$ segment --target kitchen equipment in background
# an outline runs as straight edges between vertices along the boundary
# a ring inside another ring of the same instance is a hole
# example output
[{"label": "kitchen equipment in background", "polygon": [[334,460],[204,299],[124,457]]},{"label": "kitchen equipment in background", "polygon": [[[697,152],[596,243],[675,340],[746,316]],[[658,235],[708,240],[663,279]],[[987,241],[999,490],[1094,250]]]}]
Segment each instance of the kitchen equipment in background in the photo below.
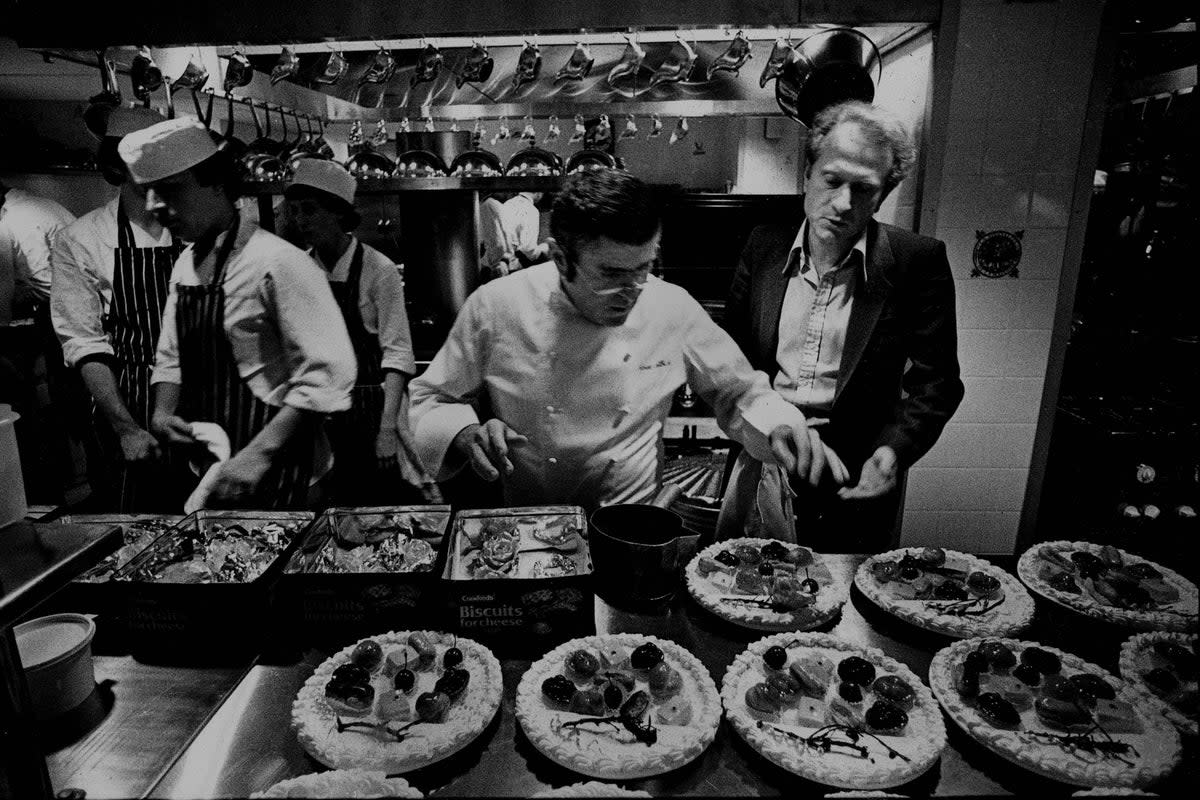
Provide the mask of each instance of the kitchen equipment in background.
[{"label": "kitchen equipment in background", "polygon": [[348,63],[343,52],[339,50],[332,50],[326,55],[324,64],[313,78],[313,83],[324,85],[334,85],[343,78],[348,69]]},{"label": "kitchen equipment in background", "polygon": [[647,135],[647,139],[657,138],[661,136],[663,128],[662,122],[658,113],[652,114],[651,129]]},{"label": "kitchen equipment in background", "polygon": [[434,81],[440,73],[444,58],[439,49],[431,43],[426,43],[418,57],[415,69],[410,79],[410,86],[415,86],[420,83]]},{"label": "kitchen equipment in background", "polygon": [[390,52],[381,47],[375,54],[371,63],[360,79],[359,85],[386,83],[394,74],[396,67],[395,59]]},{"label": "kitchen equipment in background", "polygon": [[423,124],[424,131],[431,133],[436,131],[435,123],[432,117],[427,115],[424,119]]},{"label": "kitchen equipment in background", "polygon": [[409,178],[423,178],[444,177],[450,173],[444,161],[436,154],[427,150],[411,150],[400,154],[397,159],[396,177]]},{"label": "kitchen equipment in background", "polygon": [[675,144],[688,136],[689,130],[689,124],[686,117],[680,117],[677,121],[676,125],[670,136],[669,144]]},{"label": "kitchen equipment in background", "polygon": [[377,150],[372,146],[367,146],[357,152],[346,161],[345,166],[350,173],[361,179],[379,179],[391,177],[396,171],[397,164],[390,158]]},{"label": "kitchen equipment in background", "polygon": [[569,142],[573,143],[582,142],[586,133],[586,128],[584,119],[581,114],[576,114],[574,118],[574,127]]},{"label": "kitchen equipment in background", "polygon": [[489,151],[474,149],[459,154],[452,162],[450,168],[450,174],[455,177],[495,177],[503,174],[503,168],[498,157]]},{"label": "kitchen equipment in background", "polygon": [[792,54],[792,46],[789,40],[780,37],[777,38],[759,79],[759,88],[765,88],[767,83],[778,78]]},{"label": "kitchen equipment in background", "polygon": [[555,82],[566,80],[580,81],[589,75],[595,60],[591,54],[589,46],[584,41],[578,41],[568,61],[556,74]]},{"label": "kitchen equipment in background", "polygon": [[781,109],[790,117],[809,126],[819,111],[833,104],[848,100],[872,101],[882,70],[881,56],[873,41],[861,32],[850,28],[835,28],[810,36],[794,48],[776,81],[776,100]]},{"label": "kitchen equipment in background", "polygon": [[523,84],[535,81],[540,73],[542,59],[540,52],[540,48],[536,42],[526,41],[524,46],[518,57],[518,61],[512,84],[514,90],[519,89]]},{"label": "kitchen equipment in background", "polygon": [[648,85],[652,88],[663,83],[685,81],[689,80],[694,69],[697,57],[695,49],[684,40],[682,36],[677,34],[678,43],[670,52],[665,60],[654,72]]},{"label": "kitchen equipment in background", "polygon": [[638,131],[638,127],[635,118],[633,114],[628,114],[626,120],[624,127],[619,138],[624,139],[629,139],[636,138]]},{"label": "kitchen equipment in background", "polygon": [[90,109],[96,108],[90,121],[85,113],[85,121],[91,129],[94,123],[98,126],[93,130],[103,130],[104,126],[100,122],[106,123],[107,117],[107,109],[97,108],[103,106],[116,106],[121,104],[122,100],[120,89],[117,81],[115,63],[107,57],[105,48],[96,51],[102,86],[101,92],[89,98]]},{"label": "kitchen equipment in background", "polygon": [[273,86],[284,80],[289,78],[297,73],[300,64],[298,56],[288,47],[284,46],[279,57],[270,74],[270,84]]},{"label": "kitchen equipment in background", "polygon": [[97,627],[88,616],[72,613],[60,613],[36,618],[17,625],[13,630],[25,674],[35,718],[41,722],[48,721],[82,704],[95,689],[95,681],[91,645]]},{"label": "kitchen equipment in background", "polygon": [[209,78],[207,69],[203,63],[194,58],[190,58],[186,68],[182,74],[171,83],[171,92],[181,89],[196,91],[202,88]]},{"label": "kitchen equipment in background", "polygon": [[639,44],[634,36],[626,35],[627,45],[619,61],[610,70],[607,76],[607,82],[612,85],[622,78],[631,75],[635,76],[640,69],[646,55],[645,49]]},{"label": "kitchen equipment in background", "polygon": [[263,107],[265,118],[265,127],[260,123],[254,101],[249,104],[256,132],[256,138],[250,142],[247,148],[247,155],[254,155],[265,154],[277,156],[281,149],[282,143],[271,135],[272,127],[269,106],[264,103]]},{"label": "kitchen equipment in background", "polygon": [[561,135],[561,130],[558,124],[558,117],[552,114],[547,121],[547,131],[543,141],[548,142],[557,141]]},{"label": "kitchen equipment in background", "polygon": [[563,174],[563,164],[561,159],[556,153],[532,146],[524,150],[520,151],[510,158],[505,169],[505,176],[557,176]]},{"label": "kitchen equipment in background", "polygon": [[163,76],[148,47],[142,46],[138,50],[131,62],[130,75],[134,96],[140,101],[148,105],[152,93],[160,88],[163,83]]},{"label": "kitchen equipment in background", "polygon": [[613,155],[605,151],[589,149],[583,149],[573,154],[568,160],[566,166],[566,174],[571,174],[599,169],[617,169],[617,162]]},{"label": "kitchen equipment in background", "polygon": [[466,83],[486,82],[492,73],[494,65],[494,60],[490,55],[487,47],[477,39],[462,60],[462,65],[457,74],[455,83],[457,88],[461,88]]},{"label": "kitchen equipment in background", "polygon": [[[397,154],[402,154],[406,152],[423,150],[434,154],[441,162],[448,175],[452,171],[458,157],[471,149],[471,133],[464,131],[447,131],[400,131],[395,134],[395,145]],[[497,162],[497,174],[499,174],[499,162]],[[444,165],[451,165],[448,169]]]},{"label": "kitchen equipment in background", "polygon": [[334,155],[332,148],[326,140],[324,134],[324,119],[319,116],[317,120],[318,128],[318,135],[313,144],[315,155],[320,158],[333,159]]},{"label": "kitchen equipment in background", "polygon": [[752,44],[740,29],[725,51],[715,59],[707,68],[706,78],[711,80],[718,71],[729,71],[737,75],[742,65],[751,57]]},{"label": "kitchen equipment in background", "polygon": [[524,116],[524,124],[520,138],[532,145],[536,142],[537,136],[532,117],[529,115]]},{"label": "kitchen equipment in background", "polygon": [[253,80],[254,70],[248,58],[239,51],[235,51],[229,56],[223,83],[224,92],[229,93],[232,89],[245,87]]},{"label": "kitchen equipment in background", "polygon": [[14,522],[21,520],[27,514],[27,504],[15,428],[15,422],[21,418],[8,404],[0,404],[0,528]]},{"label": "kitchen equipment in background", "polygon": [[589,539],[598,593],[618,604],[631,602],[636,605],[663,601],[673,596],[678,584],[679,540],[683,532],[683,519],[669,508],[680,497],[679,485],[665,484],[649,504],[628,503],[605,506],[594,510],[588,518]]}]

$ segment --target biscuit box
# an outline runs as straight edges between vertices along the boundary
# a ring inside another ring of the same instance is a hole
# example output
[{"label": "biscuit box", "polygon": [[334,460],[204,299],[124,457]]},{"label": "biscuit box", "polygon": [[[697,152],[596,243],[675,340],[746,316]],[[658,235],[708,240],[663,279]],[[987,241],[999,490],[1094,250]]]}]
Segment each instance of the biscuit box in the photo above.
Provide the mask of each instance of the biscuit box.
[{"label": "biscuit box", "polygon": [[560,642],[595,632],[594,592],[592,586],[592,568],[583,508],[563,505],[462,510],[454,513],[443,575],[447,589],[450,629],[483,643],[500,653],[525,656],[542,653]]},{"label": "biscuit box", "polygon": [[312,646],[330,645],[390,630],[440,628],[445,607],[439,576],[445,560],[445,541],[452,511],[448,505],[399,506],[330,508],[319,516],[283,571],[274,596],[275,618],[293,644]]},{"label": "biscuit box", "polygon": [[204,663],[241,661],[262,651],[269,634],[271,591],[293,551],[298,547],[315,516],[311,511],[239,511],[201,510],[190,514],[112,575],[112,580],[126,583],[124,603],[131,655],[142,661]]}]

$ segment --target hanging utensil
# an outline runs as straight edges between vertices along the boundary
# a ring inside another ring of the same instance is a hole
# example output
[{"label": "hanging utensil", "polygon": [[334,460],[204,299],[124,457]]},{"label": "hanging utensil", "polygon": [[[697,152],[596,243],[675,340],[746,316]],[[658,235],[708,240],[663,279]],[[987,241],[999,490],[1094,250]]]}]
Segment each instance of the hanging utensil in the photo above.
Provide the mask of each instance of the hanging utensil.
[{"label": "hanging utensil", "polygon": [[399,132],[407,134],[407,133],[411,132],[411,124],[410,119],[406,116],[401,118],[399,125]]},{"label": "hanging utensil", "polygon": [[461,88],[466,82],[486,82],[493,71],[494,61],[485,45],[476,39],[464,58],[456,79],[456,88]]},{"label": "hanging utensil", "polygon": [[550,142],[558,140],[561,134],[561,130],[558,124],[558,117],[555,115],[551,115],[548,120],[547,132],[544,138],[544,142]]},{"label": "hanging utensil", "polygon": [[220,147],[231,155],[234,160],[240,160],[245,154],[247,147],[246,143],[235,137],[235,126],[234,101],[231,92],[226,92],[227,106],[227,117],[223,140]]},{"label": "hanging utensil", "polygon": [[84,113],[85,126],[98,138],[102,138],[107,130],[108,116],[114,107],[120,106],[122,101],[114,63],[106,57],[106,50],[96,50],[102,86],[101,92],[89,98],[89,104]]},{"label": "hanging utensil", "polygon": [[695,49],[684,40],[682,36],[677,34],[678,41],[662,64],[655,70],[650,79],[649,86],[654,87],[663,83],[685,81],[689,80],[694,69],[697,57]]},{"label": "hanging utensil", "polygon": [[313,79],[314,83],[322,85],[334,85],[343,78],[348,69],[348,62],[343,52],[338,50],[328,52],[323,66]]},{"label": "hanging utensil", "polygon": [[625,125],[619,138],[624,139],[629,139],[636,138],[638,131],[634,115],[628,113]]},{"label": "hanging utensil", "polygon": [[253,80],[254,70],[252,65],[248,58],[239,51],[235,50],[228,58],[223,84],[224,92],[229,93],[232,89],[245,87]]},{"label": "hanging utensil", "polygon": [[494,144],[498,141],[510,139],[511,133],[506,116],[501,116],[498,122],[498,128],[497,132],[492,139],[492,144]]},{"label": "hanging utensil", "polygon": [[376,122],[375,130],[371,137],[370,142],[375,148],[385,147],[389,141],[389,136],[385,121],[381,119]]},{"label": "hanging utensil", "polygon": [[424,131],[431,133],[436,131],[434,120],[431,115],[427,115],[424,119]]},{"label": "hanging utensil", "polygon": [[708,66],[706,76],[710,81],[717,71],[729,71],[737,75],[741,67],[751,56],[752,43],[744,35],[740,29],[725,51],[720,55]]},{"label": "hanging utensil", "polygon": [[536,141],[537,137],[532,118],[529,114],[524,117],[524,126],[520,138],[528,142],[532,146]]},{"label": "hanging utensil", "polygon": [[486,135],[486,128],[483,126],[481,118],[477,118],[472,129],[471,146],[471,150],[479,150]]},{"label": "hanging utensil", "polygon": [[197,92],[193,91],[191,93],[198,120],[207,128],[211,130],[211,120],[213,112],[214,93],[210,92],[208,93],[207,111],[202,111]]},{"label": "hanging utensil", "polygon": [[871,101],[874,97],[876,83],[882,76],[882,62],[878,49],[870,38],[855,29],[836,28],[826,30],[807,38],[794,48],[776,82],[776,100],[780,107],[790,117],[810,126],[818,112],[832,104],[848,100]]},{"label": "hanging utensil", "polygon": [[371,63],[360,79],[360,84],[376,84],[385,83],[390,80],[396,70],[396,62],[391,53],[381,47],[375,54]]},{"label": "hanging utensil", "polygon": [[160,88],[163,82],[163,76],[148,47],[142,46],[137,51],[131,62],[130,73],[134,96],[140,101],[148,103],[153,92]]},{"label": "hanging utensil", "polygon": [[680,117],[669,139],[669,144],[675,144],[685,138],[686,138],[689,132],[689,125],[686,117]]},{"label": "hanging utensil", "polygon": [[610,121],[608,115],[601,113],[598,123],[587,130],[584,136],[584,148],[606,151],[611,148],[613,135]]},{"label": "hanging utensil", "polygon": [[759,79],[760,88],[765,88],[768,82],[777,78],[782,72],[792,53],[792,46],[789,40],[779,36],[775,42]]},{"label": "hanging utensil", "polygon": [[268,106],[264,103],[265,127],[260,122],[255,103],[250,100],[249,105],[256,132],[256,138],[247,145],[247,155],[269,154],[276,155],[279,151],[279,142],[271,136],[271,120]]},{"label": "hanging utensil", "polygon": [[171,85],[171,90],[185,89],[196,91],[203,87],[209,76],[207,69],[202,62],[198,63],[195,58],[190,58],[184,73],[177,78]]},{"label": "hanging utensil", "polygon": [[313,145],[314,149],[314,155],[321,158],[333,160],[334,156],[334,152],[332,148],[326,140],[324,134],[324,127],[325,121],[322,116],[317,118],[318,130],[318,136]]},{"label": "hanging utensil", "polygon": [[568,141],[572,143],[582,142],[586,133],[586,128],[583,116],[582,115],[576,114],[574,118],[574,127],[573,132]]},{"label": "hanging utensil", "polygon": [[577,41],[574,49],[568,60],[556,75],[555,82],[566,80],[580,81],[589,74],[595,61],[591,54],[589,46],[582,41]]},{"label": "hanging utensil", "polygon": [[527,40],[519,55],[512,86],[514,90],[519,88],[525,83],[531,82],[537,79],[540,73],[541,61],[540,47],[535,43]]},{"label": "hanging utensil", "polygon": [[286,79],[291,77],[297,73],[300,63],[298,56],[288,46],[283,46],[279,57],[270,74],[270,84],[273,86]]},{"label": "hanging utensil", "polygon": [[633,36],[625,35],[627,45],[618,63],[610,69],[606,81],[611,85],[621,78],[630,75],[635,75],[639,70],[645,57],[646,53]]},{"label": "hanging utensil", "polygon": [[652,114],[651,129],[647,136],[647,139],[657,138],[661,136],[663,128],[662,122],[660,116],[657,114]]},{"label": "hanging utensil", "polygon": [[438,48],[428,42],[419,55],[415,69],[410,81],[410,86],[414,86],[420,83],[432,81],[436,79],[440,71],[443,61],[443,56]]}]

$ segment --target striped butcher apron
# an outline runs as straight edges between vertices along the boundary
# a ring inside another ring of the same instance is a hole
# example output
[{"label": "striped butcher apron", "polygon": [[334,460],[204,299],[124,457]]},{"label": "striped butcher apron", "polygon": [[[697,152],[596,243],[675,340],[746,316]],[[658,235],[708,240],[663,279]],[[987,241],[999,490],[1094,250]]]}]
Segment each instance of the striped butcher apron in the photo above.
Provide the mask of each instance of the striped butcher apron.
[{"label": "striped butcher apron", "polygon": [[364,250],[362,243],[357,242],[346,281],[330,281],[330,287],[343,316],[358,364],[356,384],[353,390],[351,411],[331,416],[331,425],[334,437],[336,480],[339,503],[361,504],[390,502],[387,487],[399,488],[401,484],[400,468],[383,470],[379,468],[375,448],[384,402],[382,350],[377,337],[365,328],[359,307],[359,302]]},{"label": "striped butcher apron", "polygon": [[[103,318],[103,327],[113,348],[116,364],[115,376],[119,392],[131,416],[144,430],[149,430],[153,410],[150,381],[172,267],[184,245],[174,237],[170,246],[137,247],[132,226],[122,204],[118,203],[117,218],[118,243],[114,250],[114,266],[111,302]],[[119,509],[123,512],[139,510],[144,503],[164,499],[153,476],[165,473],[161,464],[124,466],[119,443],[99,408],[92,407],[98,430],[109,434],[102,437],[108,450],[114,447],[119,473]]]},{"label": "striped butcher apron", "polygon": [[[238,232],[239,222],[236,218],[218,252],[212,280],[207,284],[177,286],[176,314],[181,378],[181,417],[191,421],[209,421],[222,425],[229,438],[232,452],[236,455],[261,431],[279,410],[257,398],[240,375],[224,325],[225,293],[222,285],[228,260]],[[307,506],[314,445],[314,427],[300,429],[273,459],[273,463],[252,494],[238,498],[237,506],[256,509],[302,509]]]}]

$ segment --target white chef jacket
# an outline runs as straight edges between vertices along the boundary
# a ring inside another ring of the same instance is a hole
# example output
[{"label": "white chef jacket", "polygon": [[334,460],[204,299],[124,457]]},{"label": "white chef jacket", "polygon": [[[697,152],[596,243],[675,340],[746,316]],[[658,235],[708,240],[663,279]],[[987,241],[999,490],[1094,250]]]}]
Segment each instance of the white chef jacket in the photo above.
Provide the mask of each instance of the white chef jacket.
[{"label": "white chef jacket", "polygon": [[508,240],[508,247],[511,252],[519,252],[532,259],[533,254],[539,243],[540,223],[540,214],[530,197],[523,193],[519,193],[503,204],[503,221]]},{"label": "white chef jacket", "polygon": [[[227,263],[223,284],[225,295],[224,328],[241,376],[257,398],[276,407],[289,406],[322,414],[350,409],[350,394],[356,380],[357,365],[346,327],[323,270],[304,251],[261,229],[243,210],[237,235]],[[151,382],[181,383],[176,322],[177,285],[200,285],[193,259],[194,244],[184,249],[173,268]],[[227,233],[221,233],[206,258],[213,262]]]},{"label": "white chef jacket", "polygon": [[[397,265],[377,250],[364,243],[358,303],[359,312],[365,329],[372,335],[377,336],[382,350],[382,368],[397,371],[412,376],[416,370],[402,280]],[[346,282],[349,277],[351,263],[359,241],[351,235],[349,245],[327,276],[331,282]],[[314,251],[313,256],[320,264],[320,260]]]},{"label": "white chef jacket", "polygon": [[489,196],[480,203],[480,240],[482,247],[480,262],[480,268],[492,268],[511,257],[512,253],[504,227],[503,212],[503,203],[493,196]]},{"label": "white chef jacket", "polygon": [[0,306],[0,324],[7,324],[11,319],[13,297],[29,289],[44,299],[49,298],[51,283],[50,247],[52,239],[58,231],[75,221],[75,216],[56,201],[12,187],[4,196],[0,212]]},{"label": "white chef jacket", "polygon": [[419,456],[443,480],[464,466],[459,453],[448,450],[455,436],[466,426],[480,421],[471,401],[486,394],[494,415],[530,440],[509,450],[515,471],[504,479],[509,504],[572,503],[589,508],[612,503],[648,501],[655,493],[661,474],[662,431],[676,390],[686,380],[713,406],[720,427],[758,458],[774,464],[767,437],[778,424],[802,425],[804,416],[771,389],[765,373],[755,371],[733,341],[686,291],[652,276],[627,320],[622,326],[602,327],[583,318],[563,291],[555,264],[544,263],[486,284],[468,297],[447,339],[425,373],[411,383],[411,420]]},{"label": "white chef jacket", "polygon": [[[51,293],[51,314],[54,327],[62,344],[66,364],[73,366],[89,356],[115,355],[110,340],[103,328],[103,317],[112,301],[115,260],[114,250],[118,245],[118,215],[120,196],[84,215],[58,233],[52,243],[50,258],[53,270],[53,285]],[[171,247],[173,235],[164,228],[156,238],[131,219],[130,224],[136,248]]]}]

